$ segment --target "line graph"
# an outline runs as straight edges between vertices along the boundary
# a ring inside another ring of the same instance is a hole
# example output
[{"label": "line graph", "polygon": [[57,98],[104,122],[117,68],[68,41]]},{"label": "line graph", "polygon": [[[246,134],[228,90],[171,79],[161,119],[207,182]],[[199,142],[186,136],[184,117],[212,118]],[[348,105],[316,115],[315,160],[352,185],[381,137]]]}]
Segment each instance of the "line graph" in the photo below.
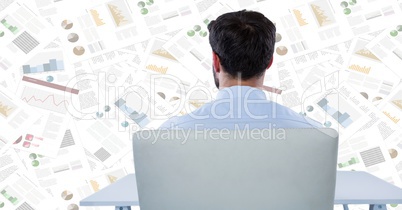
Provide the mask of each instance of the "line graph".
[{"label": "line graph", "polygon": [[29,87],[29,88],[25,87],[21,97],[21,99],[29,104],[29,105],[48,110],[63,114],[67,113],[67,107],[69,104],[68,100],[65,99],[63,95],[57,94],[56,94],[42,90]]},{"label": "line graph", "polygon": [[61,104],[66,103],[68,106],[68,101],[66,100],[61,101],[60,103],[56,103],[55,98],[56,97],[52,94],[53,95],[49,95],[44,99],[43,100],[35,97],[35,96],[30,97],[29,99],[24,98],[22,99],[28,103],[32,100],[37,101],[39,101],[43,103],[47,101],[50,98],[52,98],[52,101],[53,105],[58,106],[63,105]]}]

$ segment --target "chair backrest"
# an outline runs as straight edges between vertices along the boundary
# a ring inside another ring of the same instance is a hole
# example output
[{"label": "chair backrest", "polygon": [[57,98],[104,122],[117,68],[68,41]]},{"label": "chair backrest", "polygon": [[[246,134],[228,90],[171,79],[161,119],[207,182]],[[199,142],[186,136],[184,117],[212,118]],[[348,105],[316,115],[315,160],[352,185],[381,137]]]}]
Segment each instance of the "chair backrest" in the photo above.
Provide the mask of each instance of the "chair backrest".
[{"label": "chair backrest", "polygon": [[336,177],[336,170],[338,143],[338,133],[332,129],[263,129],[239,130],[223,130],[211,129],[206,131],[184,130],[146,130],[135,133],[133,137],[133,145],[135,169],[141,210],[204,210],[269,209],[300,210],[326,210],[333,209]]}]

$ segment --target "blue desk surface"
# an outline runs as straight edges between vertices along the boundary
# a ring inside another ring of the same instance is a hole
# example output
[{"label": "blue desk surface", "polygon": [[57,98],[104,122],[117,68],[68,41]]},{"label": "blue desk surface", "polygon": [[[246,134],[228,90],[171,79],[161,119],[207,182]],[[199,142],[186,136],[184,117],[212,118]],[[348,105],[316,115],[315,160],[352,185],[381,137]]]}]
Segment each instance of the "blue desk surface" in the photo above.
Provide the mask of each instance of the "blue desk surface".
[{"label": "blue desk surface", "polygon": [[[376,177],[365,172],[347,171],[337,171],[337,179],[335,197],[335,204],[402,204],[402,189],[399,188]],[[81,206],[139,206],[137,187],[135,174],[130,174],[115,183],[95,193],[80,201]]]}]

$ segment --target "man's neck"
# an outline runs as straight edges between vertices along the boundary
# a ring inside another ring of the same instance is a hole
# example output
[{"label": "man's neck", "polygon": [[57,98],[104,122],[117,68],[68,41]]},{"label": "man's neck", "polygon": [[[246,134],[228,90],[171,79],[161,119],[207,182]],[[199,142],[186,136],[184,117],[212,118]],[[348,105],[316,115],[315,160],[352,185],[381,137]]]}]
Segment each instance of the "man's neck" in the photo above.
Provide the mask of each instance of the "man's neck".
[{"label": "man's neck", "polygon": [[234,79],[227,79],[229,80],[220,81],[219,88],[220,89],[221,89],[234,86],[248,86],[256,88],[261,88],[263,85],[263,78],[259,78],[257,79],[242,80]]}]

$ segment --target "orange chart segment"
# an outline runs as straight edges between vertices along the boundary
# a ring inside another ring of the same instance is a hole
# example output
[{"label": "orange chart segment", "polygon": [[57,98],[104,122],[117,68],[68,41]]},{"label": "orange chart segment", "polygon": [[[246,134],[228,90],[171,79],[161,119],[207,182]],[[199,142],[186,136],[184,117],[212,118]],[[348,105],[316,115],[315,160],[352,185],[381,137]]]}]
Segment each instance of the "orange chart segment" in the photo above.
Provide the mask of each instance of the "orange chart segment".
[{"label": "orange chart segment", "polygon": [[371,67],[362,66],[355,64],[353,64],[348,67],[351,71],[352,70],[366,74],[369,74],[371,70]]},{"label": "orange chart segment", "polygon": [[9,99],[1,94],[0,95],[0,116],[7,118],[9,116],[17,109],[17,106]]},{"label": "orange chart segment", "polygon": [[400,118],[395,117],[397,116],[392,116],[389,112],[383,111],[384,114],[391,120],[396,124],[400,121]]},{"label": "orange chart segment", "polygon": [[303,16],[303,15],[300,10],[294,9],[293,12],[297,21],[300,26],[304,26],[308,24],[306,21],[306,20]]}]

